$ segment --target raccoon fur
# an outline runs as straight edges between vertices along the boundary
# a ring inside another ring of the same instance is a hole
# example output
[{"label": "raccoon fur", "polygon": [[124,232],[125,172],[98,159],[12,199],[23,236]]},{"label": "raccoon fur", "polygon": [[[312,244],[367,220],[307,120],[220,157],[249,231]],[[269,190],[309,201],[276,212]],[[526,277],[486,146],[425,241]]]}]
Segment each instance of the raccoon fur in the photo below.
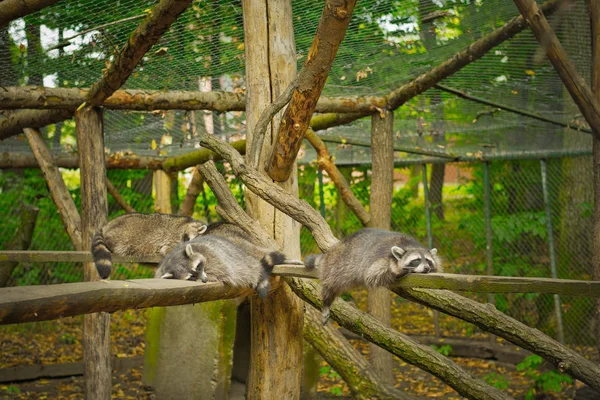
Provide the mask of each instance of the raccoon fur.
[{"label": "raccoon fur", "polygon": [[322,286],[323,307],[322,312],[323,325],[327,322],[330,312],[330,305],[341,291],[357,287],[366,287],[370,288],[382,286],[389,287],[399,278],[411,273],[443,272],[442,263],[435,249],[429,250],[420,244],[415,238],[401,233],[371,228],[365,228],[351,235],[324,254],[316,255],[310,255],[305,258],[305,266],[309,268],[317,268]]},{"label": "raccoon fur", "polygon": [[188,242],[177,245],[161,262],[155,274],[155,278],[191,280],[195,281],[199,279],[203,282],[222,282],[233,287],[248,287],[256,289],[260,297],[264,298],[268,294],[270,287],[269,277],[275,265],[286,263],[286,256],[282,253],[254,245],[247,241],[241,245],[226,237],[214,235],[203,235]]},{"label": "raccoon fur", "polygon": [[155,255],[165,255],[178,244],[192,239],[202,234],[207,228],[205,224],[190,217],[167,214],[154,213],[150,214],[134,213],[128,213],[115,218],[106,224],[93,238],[91,250],[98,273],[102,279],[107,279],[112,269],[112,255],[140,257]]}]

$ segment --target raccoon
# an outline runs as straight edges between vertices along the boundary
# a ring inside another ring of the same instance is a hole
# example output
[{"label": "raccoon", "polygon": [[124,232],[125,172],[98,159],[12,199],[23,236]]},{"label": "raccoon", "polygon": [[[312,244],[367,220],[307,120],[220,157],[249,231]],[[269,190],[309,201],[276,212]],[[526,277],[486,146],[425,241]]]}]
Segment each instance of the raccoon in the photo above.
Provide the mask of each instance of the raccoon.
[{"label": "raccoon", "polygon": [[282,253],[254,245],[249,242],[241,245],[225,237],[214,235],[203,235],[188,242],[177,245],[161,262],[155,274],[155,278],[191,280],[195,281],[199,279],[203,282],[222,282],[233,287],[250,287],[256,289],[262,299],[268,294],[270,287],[269,277],[275,265],[286,263],[286,256]]},{"label": "raccoon", "polygon": [[151,214],[129,213],[120,216],[107,223],[93,238],[91,250],[98,273],[102,279],[108,279],[112,268],[112,254],[139,257],[153,255],[165,255],[176,245],[194,238],[202,234],[207,228],[203,222],[192,219],[191,217],[156,213]]},{"label": "raccoon", "polygon": [[370,288],[382,286],[389,287],[399,278],[411,273],[443,272],[442,263],[435,248],[430,250],[422,246],[415,238],[401,233],[371,228],[365,228],[354,233],[322,255],[310,255],[305,258],[305,264],[307,268],[318,268],[322,287],[323,306],[322,311],[322,321],[325,325],[329,318],[331,304],[340,292],[355,287],[366,287]]}]

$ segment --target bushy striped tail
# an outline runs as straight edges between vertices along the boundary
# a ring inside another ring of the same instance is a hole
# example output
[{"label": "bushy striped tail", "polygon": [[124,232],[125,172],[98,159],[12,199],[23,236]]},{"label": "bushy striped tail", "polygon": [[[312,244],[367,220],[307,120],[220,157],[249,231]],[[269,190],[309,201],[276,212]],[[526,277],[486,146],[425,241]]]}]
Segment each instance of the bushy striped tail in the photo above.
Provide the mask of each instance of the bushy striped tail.
[{"label": "bushy striped tail", "polygon": [[102,232],[100,230],[94,237],[92,241],[92,245],[91,250],[96,268],[99,275],[102,279],[107,279],[110,275],[112,268],[112,254],[110,250],[106,245]]},{"label": "bushy striped tail", "polygon": [[259,297],[263,298],[267,296],[270,289],[270,283],[269,278],[272,272],[275,265],[282,264],[285,262],[286,258],[284,254],[278,251],[274,251],[267,254],[261,259],[261,267],[262,265],[261,275],[258,283],[256,289],[259,295]]},{"label": "bushy striped tail", "polygon": [[307,256],[306,256],[304,260],[304,264],[306,268],[308,268],[313,269],[318,267],[319,262],[320,262],[323,255],[321,254],[311,254]]}]

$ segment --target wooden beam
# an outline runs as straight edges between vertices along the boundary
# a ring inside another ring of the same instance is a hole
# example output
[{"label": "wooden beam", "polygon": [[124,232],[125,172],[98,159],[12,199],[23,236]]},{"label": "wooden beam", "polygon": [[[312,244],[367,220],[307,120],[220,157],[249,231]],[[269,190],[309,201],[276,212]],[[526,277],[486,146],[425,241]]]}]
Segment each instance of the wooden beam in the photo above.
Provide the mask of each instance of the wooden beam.
[{"label": "wooden beam", "polygon": [[[409,100],[418,95],[431,88],[437,83],[457,72],[467,65],[481,58],[490,50],[519,33],[528,27],[527,23],[521,15],[514,18],[496,30],[478,40],[427,72],[414,79],[410,82],[391,92],[388,97],[388,108],[394,110]],[[562,4],[564,0],[550,0],[542,5],[542,10],[546,15],[550,15],[556,11]]]},{"label": "wooden beam", "polygon": [[326,0],[316,33],[305,63],[297,78],[297,87],[292,94],[292,98],[281,120],[275,144],[271,151],[267,171],[268,175],[277,182],[285,181],[290,177],[297,154],[323,88],[340,44],[344,37],[357,0]]},{"label": "wooden beam", "polygon": [[537,330],[507,316],[490,304],[483,304],[448,291],[436,291],[406,288],[402,289],[397,288],[393,291],[404,298],[427,306],[474,324],[484,330],[497,335],[521,347],[541,356],[554,365],[562,373],[566,373],[590,386],[596,390],[600,390],[600,365],[587,359]]},{"label": "wooden beam", "polygon": [[126,199],[119,193],[117,189],[107,177],[106,179],[106,185],[108,193],[110,193],[113,198],[117,203],[122,208],[128,213],[133,212],[135,212],[135,209],[129,205]]},{"label": "wooden beam", "polygon": [[[195,150],[185,154],[166,158],[162,163],[162,169],[166,171],[172,171],[181,170],[201,164],[211,160],[217,161],[222,159],[222,157],[209,149],[203,148],[201,149]],[[246,140],[238,140],[229,144],[242,155],[244,155],[246,151]]]},{"label": "wooden beam", "polygon": [[[29,263],[52,262],[73,262],[84,263],[93,261],[93,257],[89,250],[85,251],[18,251],[0,251],[0,262],[5,261],[25,262]],[[162,260],[163,256],[148,256],[141,258],[113,255],[113,263],[152,263],[157,264]]]},{"label": "wooden beam", "polygon": [[[108,211],[107,201],[105,159],[104,154],[103,119],[101,109],[84,106],[75,113],[76,131],[80,169],[80,174],[82,248],[90,250],[93,236],[106,224]],[[84,384],[85,397],[91,399],[110,399],[112,390],[112,378],[110,362],[111,353],[110,348],[110,315],[106,313],[86,314],[83,323],[83,332],[82,341],[85,379]],[[85,281],[95,281],[99,278],[94,262],[83,263]]]},{"label": "wooden beam", "polygon": [[22,133],[24,128],[39,128],[71,118],[74,114],[70,111],[66,110],[19,110],[13,112],[3,111],[3,115],[0,113],[0,140],[2,140]]},{"label": "wooden beam", "polygon": [[57,207],[66,230],[76,250],[83,250],[81,219],[76,206],[68,190],[60,172],[53,160],[52,156],[39,131],[34,129],[25,128],[25,134],[32,150],[44,175],[53,200]]},{"label": "wooden beam", "polygon": [[[244,95],[235,93],[216,90],[208,92],[176,90],[153,90],[121,89],[116,91],[104,101],[103,107],[108,109],[138,111],[173,110],[206,110],[222,112],[233,111],[244,111],[246,107],[246,100]],[[31,109],[65,110],[74,111],[84,102],[90,88],[57,88],[34,86],[5,86],[0,91],[0,103],[5,110]],[[383,96],[345,97],[341,96],[337,97],[320,97],[314,112],[323,113],[372,113],[386,106],[388,100]]]},{"label": "wooden beam", "polygon": [[155,279],[141,279],[143,280],[126,281],[110,280],[52,285],[36,286],[34,291],[31,287],[18,287],[0,288],[0,324],[4,325],[8,324],[55,319],[100,312],[111,313],[119,310],[190,304],[223,299],[227,299],[252,295],[254,289],[231,289],[220,283],[206,283],[177,280]]},{"label": "wooden beam", "polygon": [[[423,345],[391,328],[385,326],[373,317],[359,310],[355,307],[338,298],[332,305],[332,316],[340,325],[391,352],[403,360],[430,373],[446,383],[464,397],[475,399],[512,399],[512,397],[478,379],[473,377],[449,359],[428,346]],[[292,290],[305,301],[317,308],[322,307],[322,300],[320,294],[320,285],[312,281],[287,278]]]},{"label": "wooden beam", "polygon": [[332,367],[339,373],[348,386],[354,398],[361,399],[412,399],[412,397],[382,381],[359,351],[352,347],[339,331],[339,329],[331,324],[322,327],[320,314],[313,307],[307,307],[305,313],[304,336],[307,342],[311,344],[325,360]]},{"label": "wooden beam", "polygon": [[[123,155],[118,153],[114,153],[106,156],[106,168],[111,169],[160,169],[165,158],[161,157],[156,157],[142,156],[140,157]],[[35,168],[39,167],[37,161],[33,155],[26,154],[19,152],[12,153],[10,152],[0,152],[0,169],[9,168]],[[57,167],[73,169],[79,168],[79,161],[77,155],[59,154],[53,157],[55,163]]]},{"label": "wooden beam", "polygon": [[[374,114],[371,120],[371,143],[372,169],[370,195],[370,220],[369,227],[390,230],[391,224],[392,197],[393,191],[394,156],[393,143],[393,112],[387,111]],[[368,312],[384,326],[391,327],[391,316],[392,296],[390,291],[382,287],[369,289],[368,294]],[[374,344],[369,345],[370,362],[378,376],[387,384],[392,384],[395,380],[394,367],[394,361],[391,353]]]},{"label": "wooden beam", "polygon": [[594,135],[600,139],[600,104],[595,98],[590,88],[583,78],[577,71],[549,24],[541,9],[534,0],[514,0],[514,1],[520,12],[529,24],[537,39],[540,44],[546,47],[546,54],[559,75],[574,101],[592,129]]},{"label": "wooden beam", "polygon": [[0,28],[6,26],[9,22],[18,18],[26,16],[51,5],[58,2],[60,0],[5,0],[0,2]]},{"label": "wooden beam", "polygon": [[123,85],[139,62],[146,53],[161,37],[182,12],[187,8],[192,0],[162,0],[152,8],[149,14],[130,36],[127,42],[118,53],[105,71],[102,79],[91,87],[86,97],[86,103],[90,106],[99,106],[118,89]]},{"label": "wooden beam", "polygon": [[[39,208],[29,204],[23,203],[21,205],[20,222],[16,231],[10,240],[3,244],[4,249],[11,250],[27,250],[31,244],[32,239],[36,224]],[[0,287],[5,287],[7,284],[14,270],[19,264],[17,261],[9,261],[5,262],[0,262]]]},{"label": "wooden beam", "polygon": [[192,177],[187,189],[184,199],[177,213],[180,215],[192,216],[198,196],[202,192],[204,183],[204,179],[198,170],[195,166],[192,170]]}]

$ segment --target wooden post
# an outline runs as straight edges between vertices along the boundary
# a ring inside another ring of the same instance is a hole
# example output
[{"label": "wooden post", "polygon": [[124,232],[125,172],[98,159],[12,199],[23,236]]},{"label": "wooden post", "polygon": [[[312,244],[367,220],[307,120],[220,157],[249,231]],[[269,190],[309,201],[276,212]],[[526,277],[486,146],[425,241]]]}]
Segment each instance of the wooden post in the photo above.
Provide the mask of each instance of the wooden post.
[{"label": "wooden post", "polygon": [[[386,111],[372,115],[371,141],[372,161],[372,174],[370,200],[370,213],[371,219],[368,226],[389,230],[391,225],[391,212],[393,185],[393,112]],[[391,312],[392,296],[390,291],[385,288],[370,289],[368,296],[368,307],[369,313],[379,320],[386,326],[391,326]],[[369,344],[370,360],[376,374],[384,383],[392,384],[395,379],[393,366],[394,362],[390,353],[376,345]]]},{"label": "wooden post", "polygon": [[[222,300],[201,304],[149,309],[143,379],[144,384],[153,387],[156,397],[162,399],[189,399],[193,400],[226,398],[229,389],[236,304],[234,300]],[[171,192],[173,175],[161,170],[154,171],[155,212],[171,213]],[[174,383],[174,375],[178,376]]]},{"label": "wooden post", "polygon": [[[86,107],[75,112],[76,131],[81,179],[81,219],[82,243],[83,249],[89,249],[94,235],[107,221],[108,208],[107,203],[105,159],[104,152],[103,121],[101,109]],[[110,361],[110,314],[104,313],[84,315],[83,332],[84,382],[85,399],[111,399],[112,381]],[[86,281],[99,280],[94,262],[85,262],[84,267],[84,276]]]},{"label": "wooden post", "polygon": [[[287,285],[282,286],[262,301],[255,296],[251,298],[251,353],[250,369],[247,384],[247,399],[298,399],[300,394],[303,350],[302,344],[303,316],[303,306],[301,301],[293,295]],[[293,34],[291,0],[264,0],[258,1],[242,0],[244,22],[246,57],[247,109],[247,152],[253,138],[253,130],[263,110],[285,90],[295,75],[296,61]],[[288,257],[299,258],[299,224],[253,195],[247,192],[247,210],[277,240]],[[270,153],[280,118],[275,117],[265,136],[259,165],[264,165],[264,160]],[[297,197],[297,171],[294,165],[292,177],[281,186]],[[272,76],[264,72],[271,71]]]}]

